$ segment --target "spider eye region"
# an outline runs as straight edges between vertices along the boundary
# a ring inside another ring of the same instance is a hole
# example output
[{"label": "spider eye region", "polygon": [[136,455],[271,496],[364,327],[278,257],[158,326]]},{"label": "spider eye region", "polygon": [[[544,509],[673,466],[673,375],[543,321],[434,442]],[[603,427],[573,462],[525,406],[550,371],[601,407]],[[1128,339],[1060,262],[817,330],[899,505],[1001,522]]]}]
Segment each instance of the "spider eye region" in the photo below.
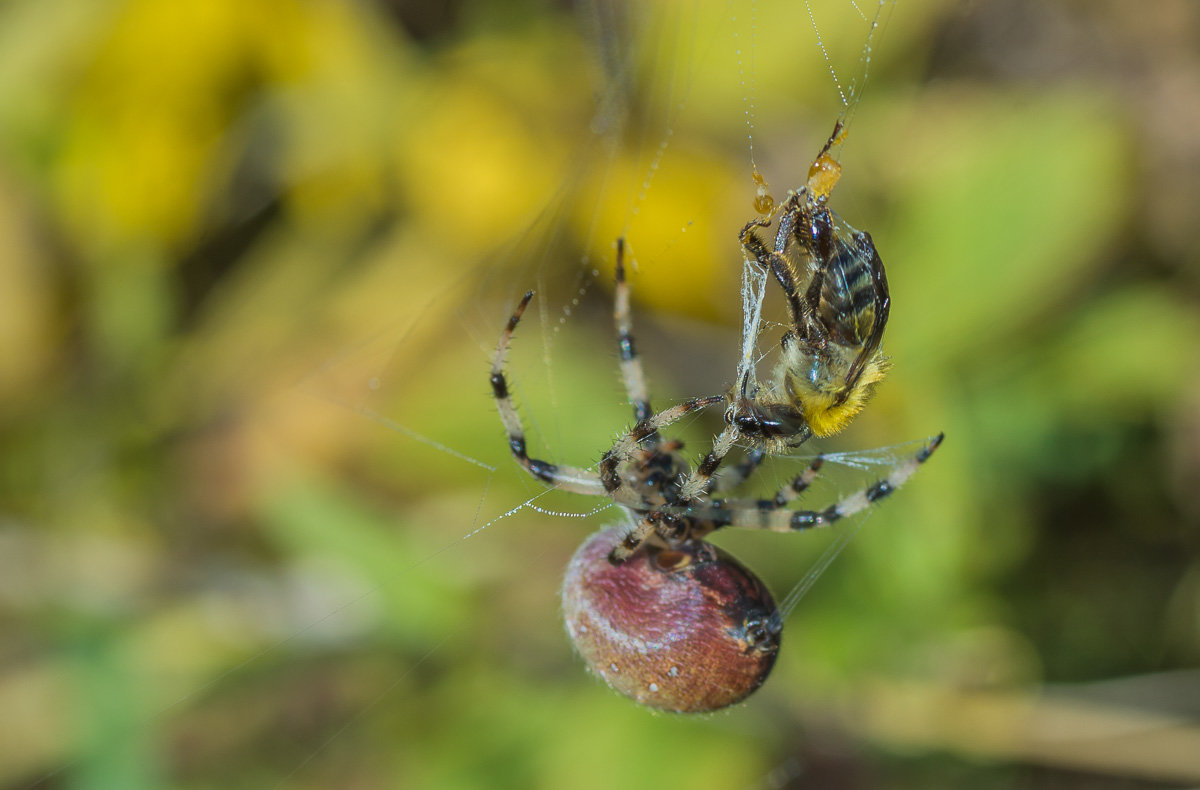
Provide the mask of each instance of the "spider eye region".
[{"label": "spider eye region", "polygon": [[780,638],[775,602],[763,583],[748,569],[722,550],[701,540],[687,540],[667,550],[648,546],[620,564],[610,563],[608,554],[622,541],[623,528],[611,527],[592,535],[572,557],[563,585],[563,607],[568,633],[587,666],[614,690],[646,706],[681,713],[715,711],[743,700],[764,682],[776,660]]}]

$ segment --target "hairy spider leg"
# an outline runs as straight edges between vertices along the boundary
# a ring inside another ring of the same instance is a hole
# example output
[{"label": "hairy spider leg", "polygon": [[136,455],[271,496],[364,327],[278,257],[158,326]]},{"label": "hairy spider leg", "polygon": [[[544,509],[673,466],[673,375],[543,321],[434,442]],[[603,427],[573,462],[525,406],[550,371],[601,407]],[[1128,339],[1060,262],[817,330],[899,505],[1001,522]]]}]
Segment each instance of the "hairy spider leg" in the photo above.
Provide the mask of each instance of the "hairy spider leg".
[{"label": "hairy spider leg", "polygon": [[[524,296],[509,320],[497,346],[490,372],[490,382],[501,420],[508,436],[509,447],[514,457],[529,474],[541,481],[566,491],[587,495],[602,496],[608,493],[599,476],[588,470],[577,467],[556,464],[530,457],[527,452],[525,433],[519,414],[512,399],[504,371],[506,355],[514,332],[534,292],[529,290]],[[640,502],[624,496],[624,503],[636,506]]]},{"label": "hairy spider leg", "polygon": [[707,495],[715,473],[733,447],[741,432],[736,427],[727,425],[715,439],[712,448],[691,473],[680,489],[679,502],[684,503],[693,501]]},{"label": "hairy spider leg", "polygon": [[[618,338],[619,362],[623,383],[634,411],[635,420],[641,422],[651,417],[653,413],[649,399],[647,379],[634,342],[630,292],[627,282],[624,262],[626,246],[624,238],[617,238],[614,297],[614,317]],[[658,445],[659,437],[653,434],[643,443],[653,446]]]},{"label": "hairy spider leg", "polygon": [[[680,514],[686,513],[698,526],[711,528],[704,532],[694,531],[692,536],[701,538],[713,530],[725,527],[748,529],[761,529],[779,532],[792,532],[827,526],[864,510],[898,490],[936,450],[943,441],[944,434],[938,434],[916,454],[900,462],[884,477],[822,510],[788,510],[771,500],[764,500],[749,507],[677,508]],[[674,512],[676,508],[664,507],[662,511],[665,515]]]},{"label": "hairy spider leg", "polygon": [[620,465],[631,458],[639,449],[642,443],[662,429],[671,425],[688,415],[725,400],[725,396],[718,395],[694,398],[663,410],[644,420],[639,421],[617,440],[604,454],[599,465],[599,477],[603,487],[603,492],[613,497],[626,486],[617,470]]},{"label": "hairy spider leg", "polygon": [[712,489],[715,492],[723,492],[731,490],[746,482],[757,470],[767,455],[765,451],[760,448],[756,448],[748,451],[742,462],[733,468],[727,467],[719,472],[715,477]]},{"label": "hairy spider leg", "polygon": [[812,483],[817,477],[824,461],[823,456],[817,455],[803,472],[797,475],[788,483],[780,488],[771,499],[762,499],[726,498],[713,501],[715,508],[727,509],[767,510],[781,508],[798,498]]},{"label": "hairy spider leg", "polygon": [[659,524],[663,517],[663,510],[656,510],[639,520],[631,531],[623,537],[621,543],[615,546],[610,553],[610,562],[617,564],[627,561],[642,546],[652,533],[656,532]]},{"label": "hairy spider leg", "polygon": [[799,497],[812,483],[817,477],[824,462],[824,456],[818,455],[809,464],[805,471],[795,477],[790,483],[779,490],[773,500],[778,506],[784,506]]}]

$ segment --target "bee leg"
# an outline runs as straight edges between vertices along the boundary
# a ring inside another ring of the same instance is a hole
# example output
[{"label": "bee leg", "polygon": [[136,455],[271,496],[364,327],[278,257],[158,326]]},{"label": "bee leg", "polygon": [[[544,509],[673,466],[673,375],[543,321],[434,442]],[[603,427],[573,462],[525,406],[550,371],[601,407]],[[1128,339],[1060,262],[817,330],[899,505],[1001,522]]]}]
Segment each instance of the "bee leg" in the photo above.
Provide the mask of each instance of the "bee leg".
[{"label": "bee leg", "polygon": [[[748,253],[762,266],[770,271],[783,289],[792,322],[799,333],[807,326],[810,322],[807,317],[809,312],[801,299],[792,269],[786,258],[779,252],[769,249],[761,239],[753,233],[753,227],[759,223],[755,221],[746,226],[741,235],[740,240],[744,250]],[[790,214],[786,213],[780,219],[781,226]]]}]

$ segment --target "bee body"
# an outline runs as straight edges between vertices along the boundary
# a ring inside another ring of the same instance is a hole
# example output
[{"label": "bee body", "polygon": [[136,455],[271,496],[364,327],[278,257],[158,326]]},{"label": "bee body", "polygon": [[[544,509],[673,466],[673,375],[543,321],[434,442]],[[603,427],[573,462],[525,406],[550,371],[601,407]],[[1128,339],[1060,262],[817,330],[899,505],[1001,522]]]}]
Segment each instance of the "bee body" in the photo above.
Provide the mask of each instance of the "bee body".
[{"label": "bee body", "polygon": [[806,186],[790,195],[780,208],[773,246],[761,239],[756,231],[770,225],[770,220],[754,220],[744,228],[740,237],[745,252],[773,275],[783,289],[793,326],[782,338],[781,358],[769,383],[761,388],[746,377],[735,386],[725,418],[753,443],[770,452],[784,452],[805,442],[811,435],[826,436],[841,430],[860,412],[889,366],[880,346],[890,311],[890,298],[884,266],[869,234],[853,228],[827,206],[828,196],[841,170],[828,151],[843,134],[839,126],[814,162]]}]

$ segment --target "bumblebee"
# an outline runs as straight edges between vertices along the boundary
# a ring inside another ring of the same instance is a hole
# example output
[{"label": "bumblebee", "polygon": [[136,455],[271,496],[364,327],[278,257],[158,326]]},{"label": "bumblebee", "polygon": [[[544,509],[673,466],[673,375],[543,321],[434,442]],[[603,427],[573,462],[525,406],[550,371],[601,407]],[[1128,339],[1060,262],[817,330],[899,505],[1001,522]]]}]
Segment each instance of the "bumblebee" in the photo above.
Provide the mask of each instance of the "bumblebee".
[{"label": "bumblebee", "polygon": [[811,166],[805,186],[789,195],[779,208],[774,240],[770,244],[758,234],[773,222],[770,216],[753,220],[744,227],[739,238],[746,255],[774,277],[784,292],[792,326],[781,338],[781,357],[769,383],[760,387],[747,370],[729,393],[725,421],[756,449],[777,454],[795,448],[814,435],[826,437],[844,428],[861,410],[889,368],[880,346],[890,311],[890,298],[884,266],[869,233],[854,229],[827,205],[842,170],[829,151],[844,138],[844,126],[840,121]]}]

